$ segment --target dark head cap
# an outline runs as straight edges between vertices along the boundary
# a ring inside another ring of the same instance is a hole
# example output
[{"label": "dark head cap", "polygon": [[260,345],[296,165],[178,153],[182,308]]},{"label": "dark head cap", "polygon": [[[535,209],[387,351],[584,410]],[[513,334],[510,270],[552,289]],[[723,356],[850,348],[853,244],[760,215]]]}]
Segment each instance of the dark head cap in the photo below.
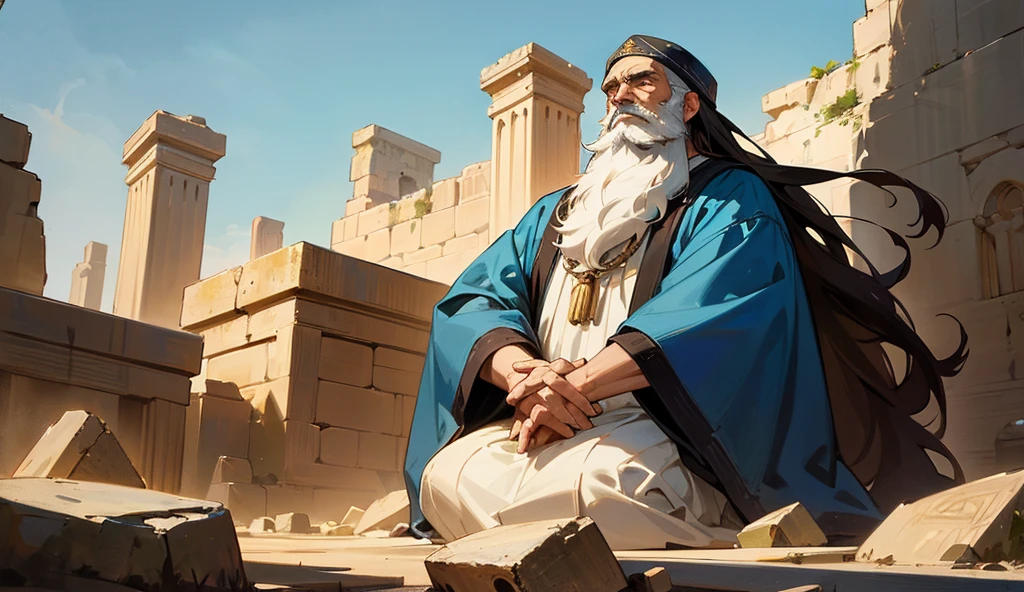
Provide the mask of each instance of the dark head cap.
[{"label": "dark head cap", "polygon": [[713,106],[715,106],[717,94],[717,82],[708,69],[689,52],[677,44],[658,38],[642,35],[633,35],[622,44],[607,60],[605,73],[606,77],[614,63],[625,57],[638,55],[652,58],[679,76],[690,88]]}]

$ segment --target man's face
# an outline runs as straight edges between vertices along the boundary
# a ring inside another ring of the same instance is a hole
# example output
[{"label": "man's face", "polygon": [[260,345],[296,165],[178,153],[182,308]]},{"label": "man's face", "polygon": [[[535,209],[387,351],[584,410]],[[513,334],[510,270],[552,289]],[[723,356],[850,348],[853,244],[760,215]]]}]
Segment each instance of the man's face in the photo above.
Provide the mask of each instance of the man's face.
[{"label": "man's face", "polygon": [[[663,66],[651,58],[643,56],[629,56],[618,61],[612,66],[601,87],[607,98],[607,111],[609,115],[624,105],[636,105],[657,115],[663,104],[671,98],[672,91]],[[636,115],[624,114],[617,117],[611,124],[610,129],[625,123],[636,124],[640,118]]]}]

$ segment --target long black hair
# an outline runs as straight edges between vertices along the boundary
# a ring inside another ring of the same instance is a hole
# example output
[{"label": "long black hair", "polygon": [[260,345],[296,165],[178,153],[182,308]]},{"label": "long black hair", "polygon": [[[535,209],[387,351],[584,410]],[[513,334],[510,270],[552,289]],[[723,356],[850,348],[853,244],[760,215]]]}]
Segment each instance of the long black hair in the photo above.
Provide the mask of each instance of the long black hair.
[{"label": "long black hair", "polygon": [[[911,190],[918,204],[920,231],[906,238],[920,238],[935,228],[940,242],[947,222],[944,206],[935,196],[898,175],[877,168],[842,173],[811,168],[780,165],[759,147],[760,155],[745,150],[734,134],[747,138],[741,130],[702,98],[700,108],[687,124],[695,150],[708,157],[733,159],[755,171],[770,187],[788,229],[804,282],[817,335],[832,412],[838,455],[869,492],[879,509],[886,513],[903,501],[912,501],[965,481],[962,470],[952,453],[940,442],[946,428],[946,399],[942,378],[956,376],[967,358],[967,336],[960,322],[960,345],[949,357],[938,359],[917,334],[907,311],[890,290],[909,273],[911,258],[909,244],[902,235],[882,226],[896,246],[905,253],[901,263],[888,272],[880,273],[838,224],[837,218],[826,212],[802,186],[848,177],[875,185],[897,198],[886,186],[902,187]],[[883,343],[896,348],[906,355],[906,370],[899,381]],[[927,428],[912,417],[928,409],[933,400],[937,403],[937,419]],[[943,475],[928,453],[944,458],[952,466],[952,476]],[[861,259],[868,270],[862,272],[849,259],[847,249]]]}]

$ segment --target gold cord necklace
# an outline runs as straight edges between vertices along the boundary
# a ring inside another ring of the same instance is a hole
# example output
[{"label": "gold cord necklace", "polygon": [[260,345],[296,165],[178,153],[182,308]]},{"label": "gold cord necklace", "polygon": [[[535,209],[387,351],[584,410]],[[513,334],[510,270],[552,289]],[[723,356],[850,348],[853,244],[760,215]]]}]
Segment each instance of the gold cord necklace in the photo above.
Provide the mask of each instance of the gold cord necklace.
[{"label": "gold cord necklace", "polygon": [[569,323],[575,326],[592,322],[596,315],[597,306],[599,301],[599,282],[602,277],[626,264],[632,255],[636,253],[646,236],[646,230],[642,236],[634,235],[628,242],[624,249],[602,269],[594,270],[574,271],[580,262],[563,255],[565,271],[577,281],[571,293],[568,317]]}]

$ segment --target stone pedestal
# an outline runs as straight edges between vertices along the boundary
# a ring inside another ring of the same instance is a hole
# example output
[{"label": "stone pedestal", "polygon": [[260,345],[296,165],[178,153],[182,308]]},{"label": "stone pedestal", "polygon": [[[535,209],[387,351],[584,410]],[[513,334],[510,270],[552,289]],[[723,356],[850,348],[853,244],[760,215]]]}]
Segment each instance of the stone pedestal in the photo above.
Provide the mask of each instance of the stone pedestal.
[{"label": "stone pedestal", "polygon": [[190,378],[201,370],[202,341],[196,335],[157,327],[0,287],[0,478],[11,475],[49,426],[69,410],[82,409],[94,414],[106,423],[150,488],[175,493],[179,488],[185,432],[185,407],[189,401]]},{"label": "stone pedestal", "polygon": [[283,230],[286,223],[276,220],[260,216],[254,219],[252,225],[251,238],[250,259],[256,259],[279,249],[283,247]]},{"label": "stone pedestal", "polygon": [[433,182],[433,168],[440,160],[441,152],[374,124],[353,132],[352,146],[357,151],[351,162],[350,180],[354,182],[354,200],[358,203],[365,203],[365,210],[412,194],[421,189],[430,188]]},{"label": "stone pedestal", "polygon": [[37,216],[37,209],[40,198],[41,184],[37,176],[23,169],[28,159],[31,136],[26,125],[0,116],[0,286],[14,289],[41,296],[46,281],[43,223]]},{"label": "stone pedestal", "polygon": [[123,163],[130,167],[126,180],[129,190],[113,310],[115,314],[170,328],[177,328],[184,286],[199,280],[210,183],[216,173],[213,163],[225,155],[226,137],[207,127],[204,118],[194,116],[180,117],[158,110],[125,142]]},{"label": "stone pedestal", "polygon": [[513,227],[536,200],[550,192],[573,183],[579,173],[580,133],[579,115],[583,112],[583,96],[592,88],[592,82],[583,71],[536,44],[531,43],[512,52],[481,72],[480,87],[493,98],[487,114],[493,119],[490,226],[490,237],[495,238],[508,229]]},{"label": "stone pedestal", "polygon": [[77,264],[73,271],[69,303],[93,310],[99,310],[101,305],[106,265],[107,245],[95,242],[89,242],[85,248],[83,262]]},{"label": "stone pedestal", "polygon": [[[306,512],[314,521],[340,520],[351,505],[361,507],[391,491],[405,488],[401,472],[429,333],[432,308],[448,287],[302,242],[187,287],[181,321],[186,330],[203,335],[206,385],[232,383],[253,413],[248,425],[248,457],[254,475],[253,483],[220,484],[210,490],[217,500],[264,510],[263,516],[287,512]],[[217,416],[235,417],[233,393],[210,392],[201,395],[225,411]],[[228,445],[227,435],[216,441],[202,438],[197,446]],[[202,417],[196,418],[199,434],[203,428],[207,407],[202,407]],[[245,413],[221,424],[237,426]],[[245,450],[241,434],[233,456]],[[198,450],[198,458],[209,458],[214,455]]]}]

